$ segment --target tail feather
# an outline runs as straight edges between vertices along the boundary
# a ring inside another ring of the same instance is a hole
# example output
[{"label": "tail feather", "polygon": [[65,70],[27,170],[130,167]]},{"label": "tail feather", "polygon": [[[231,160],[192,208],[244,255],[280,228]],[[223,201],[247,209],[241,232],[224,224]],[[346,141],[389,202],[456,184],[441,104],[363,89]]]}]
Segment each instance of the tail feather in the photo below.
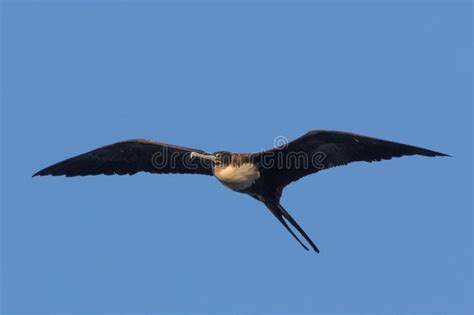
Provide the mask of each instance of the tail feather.
[{"label": "tail feather", "polygon": [[299,225],[292,217],[283,207],[279,202],[270,199],[266,199],[262,197],[257,198],[263,202],[266,206],[279,221],[302,246],[304,249],[309,250],[290,228],[286,221],[288,221],[304,238],[309,244],[314,251],[318,253],[320,252],[318,248],[305,232]]}]

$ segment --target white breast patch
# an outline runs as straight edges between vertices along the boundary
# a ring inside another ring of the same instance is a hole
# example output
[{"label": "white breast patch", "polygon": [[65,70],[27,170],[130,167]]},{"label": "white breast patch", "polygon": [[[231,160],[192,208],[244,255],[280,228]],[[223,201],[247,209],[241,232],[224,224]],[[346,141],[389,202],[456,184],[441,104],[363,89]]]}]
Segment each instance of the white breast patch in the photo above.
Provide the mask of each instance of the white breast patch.
[{"label": "white breast patch", "polygon": [[225,167],[214,167],[214,174],[220,182],[229,188],[236,191],[240,191],[254,184],[256,180],[260,177],[260,173],[255,165],[250,163],[246,163],[239,166],[234,165],[230,165]]}]

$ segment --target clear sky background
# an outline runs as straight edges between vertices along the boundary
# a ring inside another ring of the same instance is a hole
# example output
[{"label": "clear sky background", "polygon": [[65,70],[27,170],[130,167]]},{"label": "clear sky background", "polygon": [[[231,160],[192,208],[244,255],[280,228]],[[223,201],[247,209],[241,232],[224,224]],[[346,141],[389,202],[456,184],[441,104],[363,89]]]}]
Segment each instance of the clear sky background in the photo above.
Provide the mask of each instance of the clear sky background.
[{"label": "clear sky background", "polygon": [[[2,1],[2,309],[4,313],[315,313],[472,313],[472,4],[468,1],[370,1],[260,2],[83,1],[71,2],[47,1]],[[410,157],[371,164],[358,163],[322,172],[294,183],[285,190],[282,202],[322,250],[320,255],[303,250],[261,203],[231,191],[207,176],[138,174],[132,177],[30,178],[35,171],[68,157],[120,140],[145,138],[212,151],[223,150],[250,152],[272,147],[275,136],[295,138],[312,129],[344,130],[416,145],[451,154],[453,158]]]}]

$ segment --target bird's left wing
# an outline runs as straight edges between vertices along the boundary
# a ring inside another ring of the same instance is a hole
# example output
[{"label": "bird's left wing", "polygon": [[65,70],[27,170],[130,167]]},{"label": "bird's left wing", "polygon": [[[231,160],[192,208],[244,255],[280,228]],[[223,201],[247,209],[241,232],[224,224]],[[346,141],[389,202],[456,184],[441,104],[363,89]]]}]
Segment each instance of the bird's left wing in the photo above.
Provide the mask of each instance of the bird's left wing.
[{"label": "bird's left wing", "polygon": [[[432,157],[437,156],[447,156],[446,154],[409,145],[374,138],[352,133],[336,131],[316,130],[308,133],[283,146],[259,153],[255,153],[252,158],[257,161],[276,191],[280,194],[282,189],[290,183],[310,174],[329,168],[359,161],[371,162],[385,160],[397,157],[412,155],[419,155]],[[274,196],[278,200],[279,196]]]},{"label": "bird's left wing", "polygon": [[132,175],[138,172],[163,173],[180,173],[191,174],[212,175],[212,170],[211,165],[200,159],[191,159],[190,154],[193,152],[204,154],[204,151],[195,149],[182,147],[146,140],[139,139],[120,142],[102,147],[91,151],[65,160],[45,168],[37,172],[32,176],[43,176],[47,175],[58,176],[76,176],[97,175],[101,174],[108,175]]}]

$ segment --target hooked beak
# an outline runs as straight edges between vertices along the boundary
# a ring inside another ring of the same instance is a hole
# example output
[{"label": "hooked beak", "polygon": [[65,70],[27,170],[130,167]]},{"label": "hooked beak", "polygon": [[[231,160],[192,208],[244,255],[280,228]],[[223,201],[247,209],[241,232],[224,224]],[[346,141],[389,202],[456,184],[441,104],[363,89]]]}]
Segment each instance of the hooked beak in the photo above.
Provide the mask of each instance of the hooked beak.
[{"label": "hooked beak", "polygon": [[217,161],[216,160],[216,157],[213,155],[209,155],[201,154],[196,152],[192,152],[190,156],[192,157],[190,158],[199,158],[203,160],[207,160],[213,162]]}]

